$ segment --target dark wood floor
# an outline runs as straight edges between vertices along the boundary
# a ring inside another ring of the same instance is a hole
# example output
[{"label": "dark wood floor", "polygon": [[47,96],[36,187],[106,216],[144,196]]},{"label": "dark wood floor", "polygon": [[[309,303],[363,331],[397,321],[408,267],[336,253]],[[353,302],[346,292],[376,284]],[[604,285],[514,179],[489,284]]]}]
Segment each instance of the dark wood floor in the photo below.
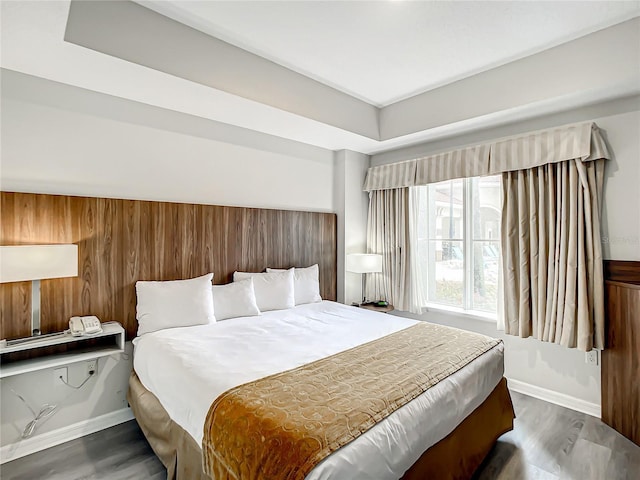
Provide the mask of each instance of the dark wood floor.
[{"label": "dark wood floor", "polygon": [[[473,480],[555,479],[566,480],[640,480],[640,448],[595,418],[514,392],[513,399],[517,417],[514,430],[502,436]],[[4,480],[84,480],[165,479],[166,473],[134,421],[123,424],[5,464],[0,468],[0,477]]]}]

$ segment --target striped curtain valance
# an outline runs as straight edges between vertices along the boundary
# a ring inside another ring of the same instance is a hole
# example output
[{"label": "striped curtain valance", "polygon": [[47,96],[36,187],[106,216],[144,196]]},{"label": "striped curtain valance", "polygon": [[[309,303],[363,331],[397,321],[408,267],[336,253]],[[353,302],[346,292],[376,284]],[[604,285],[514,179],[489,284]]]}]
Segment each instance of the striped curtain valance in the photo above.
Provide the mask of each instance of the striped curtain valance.
[{"label": "striped curtain valance", "polygon": [[482,176],[486,174],[490,160],[490,144],[484,144],[476,146],[465,148],[430,156],[417,160],[417,168],[416,181],[414,185],[422,185],[457,178],[464,178]]},{"label": "striped curtain valance", "polygon": [[379,190],[422,185],[458,178],[476,177],[526,169],[576,158],[584,162],[602,158],[609,159],[609,153],[603,138],[596,124],[592,122],[587,122],[528,133],[483,144],[454,150],[409,161],[372,167],[368,171],[363,191]]},{"label": "striped curtain valance", "polygon": [[489,174],[493,174],[526,169],[573,159],[578,159],[584,162],[604,158],[609,158],[609,154],[601,134],[595,123],[590,122],[561,127],[522,135],[493,142],[491,146]]},{"label": "striped curtain valance", "polygon": [[402,162],[383,165],[371,168],[368,170],[365,182],[365,191],[382,190],[407,187],[415,185],[416,171],[416,160],[411,160]]}]

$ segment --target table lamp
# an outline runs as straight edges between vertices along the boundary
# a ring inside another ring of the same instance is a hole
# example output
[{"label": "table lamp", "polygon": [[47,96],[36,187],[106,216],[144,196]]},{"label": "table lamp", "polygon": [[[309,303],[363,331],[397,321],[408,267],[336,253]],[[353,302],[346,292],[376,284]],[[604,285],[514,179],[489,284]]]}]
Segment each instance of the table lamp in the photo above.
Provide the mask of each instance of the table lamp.
[{"label": "table lamp", "polygon": [[32,336],[40,336],[40,280],[67,277],[75,277],[78,273],[78,246],[73,244],[65,244],[61,245],[33,245],[11,246],[0,246],[0,283],[5,283],[25,281],[32,281],[32,307],[31,326]]},{"label": "table lamp", "polygon": [[376,254],[348,254],[346,257],[346,270],[349,272],[362,274],[362,295],[363,299],[361,303],[365,303],[366,299],[365,292],[365,273],[377,273],[382,272],[382,255]]}]

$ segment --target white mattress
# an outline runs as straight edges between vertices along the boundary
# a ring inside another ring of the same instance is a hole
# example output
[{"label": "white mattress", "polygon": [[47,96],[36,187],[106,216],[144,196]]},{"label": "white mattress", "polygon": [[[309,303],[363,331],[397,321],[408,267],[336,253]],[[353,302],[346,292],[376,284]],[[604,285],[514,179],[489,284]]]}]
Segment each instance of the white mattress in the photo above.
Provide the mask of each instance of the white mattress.
[{"label": "white mattress", "polygon": [[[207,325],[169,329],[147,334],[134,340],[134,368],[142,384],[155,395],[173,420],[184,429],[201,445],[206,415],[213,400],[232,387],[311,362],[413,325],[417,321],[326,301],[319,303],[299,306],[290,310],[265,312],[261,316],[237,318]],[[353,441],[327,457],[310,472],[306,479],[398,479],[417,460],[424,450],[446,436],[468,415],[485,400],[503,376],[503,345],[495,347],[394,413]]]}]

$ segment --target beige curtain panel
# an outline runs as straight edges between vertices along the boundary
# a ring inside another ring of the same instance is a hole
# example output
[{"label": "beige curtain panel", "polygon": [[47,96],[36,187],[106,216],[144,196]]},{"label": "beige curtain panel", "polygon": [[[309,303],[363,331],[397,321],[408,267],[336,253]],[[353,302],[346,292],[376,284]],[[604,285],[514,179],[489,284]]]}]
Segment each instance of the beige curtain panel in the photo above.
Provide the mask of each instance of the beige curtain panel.
[{"label": "beige curtain panel", "polygon": [[568,160],[579,159],[584,162],[608,157],[606,146],[596,125],[592,121],[539,131],[502,139],[487,143],[446,152],[410,161],[371,167],[368,171],[363,190],[368,191],[423,185],[453,179],[499,174],[509,171],[515,171]]},{"label": "beige curtain panel", "polygon": [[367,249],[369,253],[381,254],[383,258],[383,272],[367,274],[366,285],[366,297],[384,299],[393,304],[396,309],[420,314],[424,302],[421,284],[418,273],[415,255],[416,250],[413,246],[417,240],[416,231],[418,210],[409,188],[395,188],[397,189],[377,190],[370,193],[367,235]]},{"label": "beige curtain panel", "polygon": [[503,202],[501,243],[504,284],[504,317],[506,333],[523,337],[533,336],[538,339],[588,351],[594,348],[604,348],[604,313],[602,257],[600,238],[600,211],[604,174],[604,159],[585,162],[576,159],[503,174]]}]

